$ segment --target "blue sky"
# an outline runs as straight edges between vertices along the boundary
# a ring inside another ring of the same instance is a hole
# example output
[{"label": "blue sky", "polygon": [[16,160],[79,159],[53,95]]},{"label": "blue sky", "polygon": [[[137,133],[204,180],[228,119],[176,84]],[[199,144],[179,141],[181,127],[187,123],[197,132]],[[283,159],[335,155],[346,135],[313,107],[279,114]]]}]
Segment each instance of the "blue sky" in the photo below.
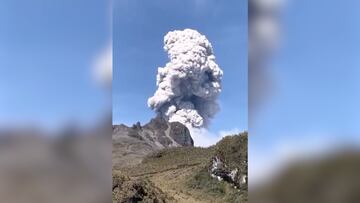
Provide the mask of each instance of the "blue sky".
[{"label": "blue sky", "polygon": [[249,144],[251,165],[260,161],[262,157],[272,162],[277,158],[276,152],[282,145],[294,149],[301,148],[302,152],[309,150],[310,146],[317,148],[330,144],[338,144],[345,142],[359,141],[360,127],[360,91],[360,60],[359,55],[360,33],[359,24],[360,14],[358,10],[360,5],[358,1],[291,0],[283,9],[281,46],[279,51],[274,58],[270,66],[271,77],[275,87],[272,95],[261,108],[255,118],[254,127],[249,130],[251,135]]},{"label": "blue sky", "polygon": [[222,130],[238,129],[243,130],[247,128],[247,1],[243,0],[224,1],[186,0],[169,1],[163,0],[150,1],[126,0],[114,2],[113,19],[113,93],[113,120],[115,124],[123,123],[130,125],[138,121],[145,124],[155,115],[147,106],[147,100],[156,91],[156,73],[159,66],[163,67],[168,61],[167,56],[163,49],[163,37],[170,30],[192,28],[207,36],[213,46],[217,62],[224,72],[222,93],[219,99],[222,110],[216,115],[210,127],[211,132],[217,133]]},{"label": "blue sky", "polygon": [[111,38],[111,28],[110,2],[100,0],[64,0],[58,1],[36,0],[0,0],[0,121],[1,125],[30,123],[45,127],[58,127],[72,121],[84,123],[92,122],[102,116],[106,102],[104,90],[97,87],[92,78],[92,69],[94,58],[109,42]]}]

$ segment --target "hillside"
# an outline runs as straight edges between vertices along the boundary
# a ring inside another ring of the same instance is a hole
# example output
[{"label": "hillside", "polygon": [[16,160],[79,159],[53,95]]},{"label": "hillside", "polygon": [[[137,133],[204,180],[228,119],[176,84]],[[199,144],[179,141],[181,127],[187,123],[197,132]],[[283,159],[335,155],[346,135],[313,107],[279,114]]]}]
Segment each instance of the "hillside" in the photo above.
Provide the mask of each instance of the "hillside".
[{"label": "hillside", "polygon": [[113,202],[185,202],[189,203],[194,202],[247,202],[247,132],[241,134],[230,136],[224,138],[214,146],[208,148],[190,147],[191,146],[167,148],[154,152],[144,157],[141,163],[130,166],[118,167],[113,169]]},{"label": "hillside", "polygon": [[252,201],[257,203],[266,202],[276,202],[281,203],[296,202],[319,203],[335,203],[339,202],[346,203],[360,202],[359,190],[360,186],[360,179],[358,173],[360,169],[360,153],[358,147],[346,146],[346,148],[337,149],[328,154],[320,156],[315,156],[297,160],[290,162],[275,175],[271,179],[252,189],[252,194],[254,194]]}]

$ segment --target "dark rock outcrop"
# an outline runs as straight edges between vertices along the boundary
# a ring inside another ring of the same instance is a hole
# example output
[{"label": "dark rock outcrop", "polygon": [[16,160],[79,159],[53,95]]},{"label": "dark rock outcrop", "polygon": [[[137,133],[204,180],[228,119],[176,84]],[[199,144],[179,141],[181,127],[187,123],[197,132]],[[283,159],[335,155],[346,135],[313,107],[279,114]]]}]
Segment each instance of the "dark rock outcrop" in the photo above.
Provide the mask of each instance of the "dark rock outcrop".
[{"label": "dark rock outcrop", "polygon": [[211,161],[211,163],[209,167],[209,172],[212,177],[216,178],[220,181],[222,181],[222,180],[234,185],[235,186],[240,188],[247,184],[247,176],[243,174],[241,174],[238,168],[231,169],[217,156],[215,156]]},{"label": "dark rock outcrop", "polygon": [[193,140],[188,129],[185,126],[178,122],[172,122],[174,123],[170,123],[170,131],[169,135],[178,143],[183,146],[193,146],[194,144]]}]

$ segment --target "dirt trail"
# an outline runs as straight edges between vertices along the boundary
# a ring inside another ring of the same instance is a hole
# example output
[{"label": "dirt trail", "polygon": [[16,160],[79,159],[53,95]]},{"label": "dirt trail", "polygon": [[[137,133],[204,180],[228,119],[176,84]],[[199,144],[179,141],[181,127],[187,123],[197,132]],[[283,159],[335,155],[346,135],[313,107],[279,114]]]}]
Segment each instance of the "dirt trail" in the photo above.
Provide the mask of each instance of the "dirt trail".
[{"label": "dirt trail", "polygon": [[194,164],[192,165],[186,165],[173,169],[166,170],[152,174],[149,177],[150,181],[152,182],[165,193],[166,193],[170,196],[174,197],[175,202],[182,203],[202,203],[211,202],[211,200],[203,200],[195,199],[193,194],[185,188],[186,181],[189,175],[195,171],[199,169],[199,164]]},{"label": "dirt trail", "polygon": [[169,196],[174,198],[176,203],[204,203],[213,202],[210,200],[203,200],[195,199],[189,190],[185,185],[189,175],[193,174],[194,171],[202,168],[203,163],[194,163],[192,164],[182,164],[175,167],[171,167],[163,170],[158,171],[154,171],[129,175],[131,179],[132,178],[136,179],[145,177],[149,179],[154,185],[160,189]]},{"label": "dirt trail", "polygon": [[150,172],[138,174],[132,175],[130,176],[133,177],[137,178],[137,177],[153,175],[164,173],[170,171],[174,171],[179,170],[183,168],[198,166],[202,163],[193,163],[195,164],[190,164],[178,165],[177,167],[169,168],[159,171]]}]

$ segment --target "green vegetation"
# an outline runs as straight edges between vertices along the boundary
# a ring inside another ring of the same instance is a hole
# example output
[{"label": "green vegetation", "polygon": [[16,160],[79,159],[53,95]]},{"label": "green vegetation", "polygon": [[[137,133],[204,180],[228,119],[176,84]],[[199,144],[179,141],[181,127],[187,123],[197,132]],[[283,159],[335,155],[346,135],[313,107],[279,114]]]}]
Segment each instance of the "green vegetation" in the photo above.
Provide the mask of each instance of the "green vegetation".
[{"label": "green vegetation", "polygon": [[248,139],[247,132],[246,132],[241,136],[227,136],[222,139],[216,146],[216,154],[221,157],[230,168],[238,168],[243,172],[247,174],[248,151]]},{"label": "green vegetation", "polygon": [[234,203],[234,202],[238,203],[247,202],[247,190],[239,190],[235,188],[231,185],[223,181],[219,181],[215,178],[210,177],[208,171],[204,169],[202,169],[191,178],[188,179],[186,186],[187,187],[193,190],[198,191],[196,194],[198,199],[205,199],[210,197],[213,200],[217,202],[224,202]]},{"label": "green vegetation", "polygon": [[204,190],[205,194],[210,194],[214,196],[220,196],[225,194],[226,192],[226,183],[222,181],[218,181],[217,179],[211,177],[206,169],[202,169],[190,179],[189,180],[187,186],[192,189],[199,190]]}]

